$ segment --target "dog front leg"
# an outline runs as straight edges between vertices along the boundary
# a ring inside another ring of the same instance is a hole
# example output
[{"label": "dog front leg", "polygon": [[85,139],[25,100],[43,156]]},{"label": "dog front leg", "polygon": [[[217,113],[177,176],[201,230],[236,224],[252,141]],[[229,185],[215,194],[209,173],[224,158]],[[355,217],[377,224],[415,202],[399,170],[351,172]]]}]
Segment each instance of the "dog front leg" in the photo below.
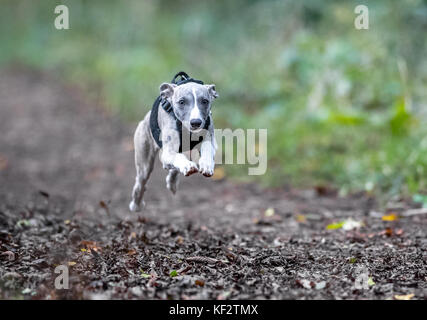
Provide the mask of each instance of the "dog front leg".
[{"label": "dog front leg", "polygon": [[188,176],[198,171],[197,164],[192,161],[188,160],[186,156],[179,152],[180,141],[179,134],[176,130],[165,128],[162,133],[163,148],[161,152],[160,159],[165,169],[175,169],[185,176]]},{"label": "dog front leg", "polygon": [[185,176],[188,176],[194,173],[198,172],[197,164],[192,161],[188,160],[184,154],[180,153],[172,152],[164,149],[161,156],[161,160],[165,169],[169,169],[176,168],[179,172]]},{"label": "dog front leg", "polygon": [[214,157],[215,159],[215,148],[211,140],[207,140],[209,141],[204,141],[202,142],[200,152],[201,154],[199,162],[199,172],[203,174],[203,175],[207,177],[211,177],[212,176],[214,172],[215,162]]},{"label": "dog front leg", "polygon": [[169,169],[169,172],[166,178],[166,185],[168,190],[169,190],[174,194],[176,193],[178,184],[178,174],[180,173],[177,169],[173,168],[175,169]]}]

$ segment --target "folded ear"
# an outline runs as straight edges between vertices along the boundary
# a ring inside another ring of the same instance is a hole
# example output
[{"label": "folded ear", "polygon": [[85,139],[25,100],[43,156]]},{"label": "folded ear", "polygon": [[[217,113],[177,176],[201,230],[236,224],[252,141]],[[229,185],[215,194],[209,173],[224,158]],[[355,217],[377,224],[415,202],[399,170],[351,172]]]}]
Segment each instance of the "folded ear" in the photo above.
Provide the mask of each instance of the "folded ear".
[{"label": "folded ear", "polygon": [[162,83],[159,88],[161,97],[166,98],[171,98],[174,92],[174,88],[177,86],[175,84],[167,83]]},{"label": "folded ear", "polygon": [[214,98],[212,99],[219,97],[218,93],[216,92],[216,88],[214,84],[209,84],[211,85],[205,85],[208,90],[209,94],[210,94],[211,98]]}]

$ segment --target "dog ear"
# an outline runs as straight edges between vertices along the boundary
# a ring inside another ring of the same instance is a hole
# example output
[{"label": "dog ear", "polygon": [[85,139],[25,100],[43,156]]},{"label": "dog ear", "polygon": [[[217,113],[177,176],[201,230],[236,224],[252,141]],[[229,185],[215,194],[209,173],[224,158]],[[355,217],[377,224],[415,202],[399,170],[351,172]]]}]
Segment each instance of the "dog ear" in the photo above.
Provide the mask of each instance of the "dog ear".
[{"label": "dog ear", "polygon": [[161,97],[166,98],[171,98],[174,92],[174,88],[177,86],[175,84],[167,83],[162,83],[159,88]]},{"label": "dog ear", "polygon": [[209,94],[210,94],[211,98],[215,99],[215,98],[219,97],[218,93],[216,92],[216,88],[214,84],[209,84],[211,85],[205,85],[208,90]]}]

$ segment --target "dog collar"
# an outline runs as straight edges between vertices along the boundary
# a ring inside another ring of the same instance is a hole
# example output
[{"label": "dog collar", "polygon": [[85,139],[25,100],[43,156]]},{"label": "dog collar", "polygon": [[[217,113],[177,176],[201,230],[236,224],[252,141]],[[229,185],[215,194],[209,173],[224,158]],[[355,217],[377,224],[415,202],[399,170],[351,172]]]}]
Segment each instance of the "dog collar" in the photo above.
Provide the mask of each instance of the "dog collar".
[{"label": "dog collar", "polygon": [[[161,130],[158,123],[158,112],[159,106],[171,116],[175,119],[176,123],[176,128],[179,134],[180,142],[179,153],[189,150],[182,150],[182,122],[178,119],[173,111],[173,108],[170,102],[166,99],[164,99],[159,95],[153,104],[150,116],[150,127],[152,135],[158,146],[162,148],[161,134]],[[204,85],[203,81],[194,79],[189,77],[187,73],[181,71],[174,76],[171,83],[178,85],[178,86],[186,83],[193,82],[198,83]],[[192,140],[191,137],[192,133],[190,132],[190,151],[198,144],[203,141],[203,136],[200,136],[198,140]],[[210,125],[210,119],[211,115],[209,114],[205,122],[203,129],[207,130]],[[180,80],[178,81],[177,77],[180,77]]]}]

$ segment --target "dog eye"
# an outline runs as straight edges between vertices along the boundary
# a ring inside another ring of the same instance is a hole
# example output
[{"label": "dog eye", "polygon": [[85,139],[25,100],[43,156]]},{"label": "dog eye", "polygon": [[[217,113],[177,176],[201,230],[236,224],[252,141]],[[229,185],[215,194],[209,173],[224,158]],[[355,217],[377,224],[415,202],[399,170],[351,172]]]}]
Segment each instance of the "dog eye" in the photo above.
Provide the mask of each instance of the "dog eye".
[{"label": "dog eye", "polygon": [[184,105],[185,103],[185,99],[181,99],[177,102],[181,105]]},{"label": "dog eye", "polygon": [[209,101],[206,99],[202,99],[201,103],[202,101],[202,104],[208,104]]}]

